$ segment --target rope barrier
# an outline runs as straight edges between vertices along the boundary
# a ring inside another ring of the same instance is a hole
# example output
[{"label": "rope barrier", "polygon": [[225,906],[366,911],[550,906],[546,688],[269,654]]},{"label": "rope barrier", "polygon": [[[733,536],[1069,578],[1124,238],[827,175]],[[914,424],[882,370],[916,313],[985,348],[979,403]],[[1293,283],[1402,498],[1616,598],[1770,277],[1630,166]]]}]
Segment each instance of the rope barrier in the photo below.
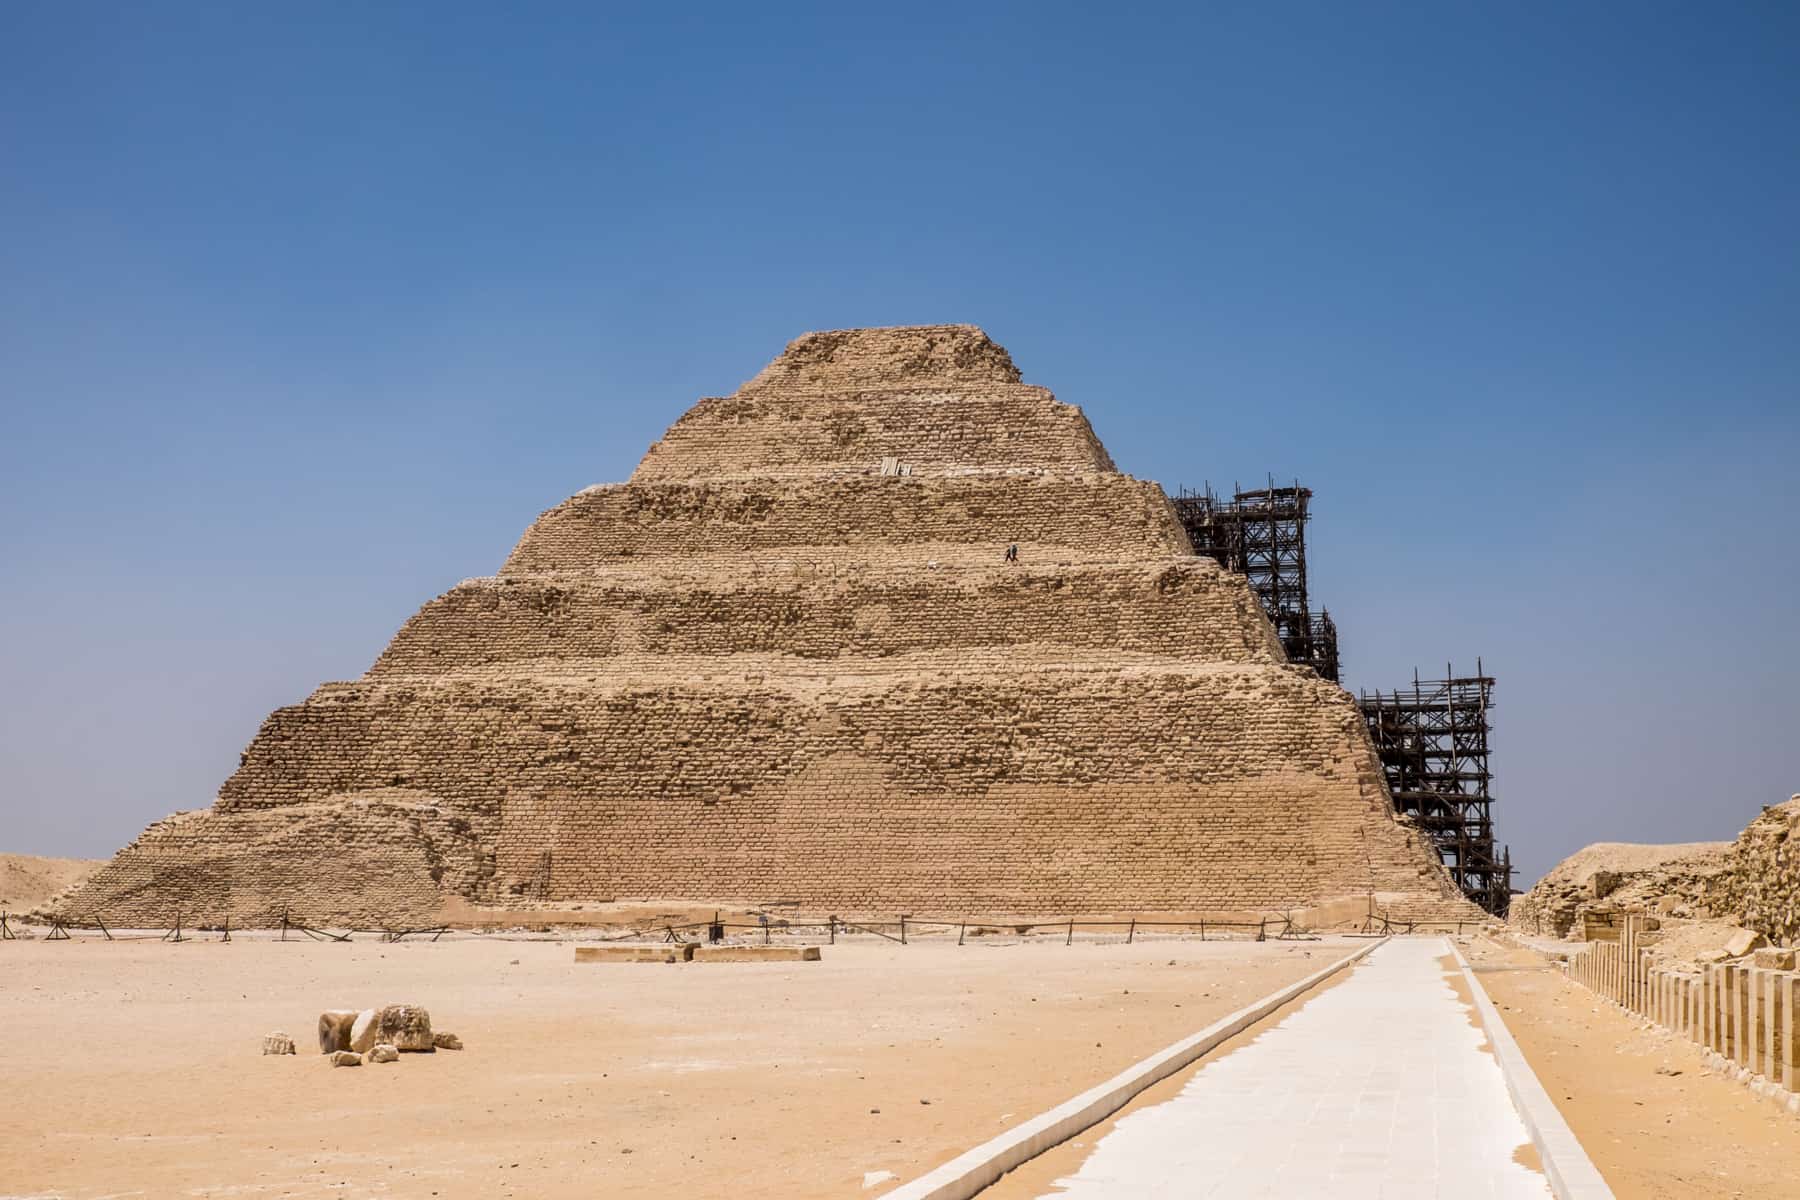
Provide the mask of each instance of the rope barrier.
[{"label": "rope barrier", "polygon": [[[1051,928],[1064,933],[1064,945],[1072,945],[1076,930],[1123,930],[1125,944],[1134,944],[1138,933],[1165,930],[1195,931],[1202,942],[1222,931],[1253,935],[1253,940],[1318,940],[1320,935],[1295,921],[1291,913],[1249,921],[1198,916],[1190,919],[1061,919],[1019,920],[951,918],[898,914],[894,921],[850,920],[831,914],[822,918],[773,916],[759,911],[754,920],[731,921],[718,918],[607,933],[574,934],[579,940],[604,943],[657,939],[678,944],[692,938],[721,941],[733,931],[761,933],[763,944],[771,944],[774,931],[792,935],[821,934],[833,945],[839,932],[868,934],[905,946],[922,933],[955,930],[957,945],[965,945],[972,929],[975,937],[1009,930],[1020,937]],[[454,929],[450,925],[351,927],[339,932],[294,921],[285,908],[276,929],[282,942],[288,941],[290,930],[316,942],[347,943],[357,934],[373,934],[387,944],[425,935],[435,942]],[[188,925],[188,914],[177,910],[172,928],[161,934],[115,934],[97,917],[84,922],[52,918],[46,940],[72,940],[73,932],[96,931],[108,941],[160,940],[174,943],[195,940],[194,931],[213,927]],[[1442,929],[1460,934],[1467,928],[1479,928],[1483,922],[1398,920],[1385,913],[1370,913],[1348,936],[1389,936]],[[16,917],[0,911],[0,940],[19,940]],[[233,941],[229,916],[218,927],[223,942]],[[534,913],[519,911],[519,924],[529,924]],[[565,938],[579,927],[564,927]],[[531,940],[493,934],[506,940]]]}]

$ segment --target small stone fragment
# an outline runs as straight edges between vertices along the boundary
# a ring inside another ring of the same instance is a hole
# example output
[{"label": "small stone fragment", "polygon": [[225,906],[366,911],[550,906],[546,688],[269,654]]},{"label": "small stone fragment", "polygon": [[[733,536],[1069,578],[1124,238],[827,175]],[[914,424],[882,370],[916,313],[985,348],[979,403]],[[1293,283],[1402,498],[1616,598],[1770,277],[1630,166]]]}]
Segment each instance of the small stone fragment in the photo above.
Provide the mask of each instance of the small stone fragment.
[{"label": "small stone fragment", "polygon": [[357,1014],[348,1010],[327,1010],[321,1014],[318,1024],[318,1037],[320,1053],[325,1054],[350,1049],[350,1039],[352,1026]]},{"label": "small stone fragment", "polygon": [[262,1055],[292,1055],[297,1053],[295,1044],[292,1037],[282,1032],[276,1032],[266,1035],[262,1040]]},{"label": "small stone fragment", "polygon": [[433,1044],[436,1049],[458,1051],[463,1049],[463,1044],[458,1036],[452,1033],[444,1032],[433,1033]]},{"label": "small stone fragment", "polygon": [[328,1060],[332,1067],[355,1067],[362,1065],[363,1059],[361,1055],[350,1051],[334,1051],[327,1055]]},{"label": "small stone fragment", "polygon": [[1742,957],[1763,944],[1765,940],[1760,933],[1740,928],[1730,937],[1724,948],[1728,956],[1732,958]]},{"label": "small stone fragment", "polygon": [[376,1043],[366,1055],[368,1061],[372,1063],[389,1063],[398,1061],[399,1052],[393,1045],[386,1043]]},{"label": "small stone fragment", "polygon": [[347,1049],[359,1054],[365,1053],[375,1044],[376,1038],[375,1022],[378,1011],[372,1008],[363,1010],[355,1015],[349,1029]]}]

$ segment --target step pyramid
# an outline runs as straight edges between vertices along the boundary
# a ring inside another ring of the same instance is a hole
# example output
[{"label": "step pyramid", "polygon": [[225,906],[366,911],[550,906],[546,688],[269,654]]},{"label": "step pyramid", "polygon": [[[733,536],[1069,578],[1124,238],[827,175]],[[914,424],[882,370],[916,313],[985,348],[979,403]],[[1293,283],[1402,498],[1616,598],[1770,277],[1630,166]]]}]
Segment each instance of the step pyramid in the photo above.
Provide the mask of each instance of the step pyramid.
[{"label": "step pyramid", "polygon": [[1405,917],[1471,917],[1418,831],[1396,819],[1354,700],[1304,667],[1290,665],[1243,579],[1194,554],[1162,490],[1118,472],[1081,411],[1022,381],[1008,353],[972,325],[809,333],[731,396],[700,400],[648,451],[628,483],[588,487],[539,517],[495,576],[466,581],[423,606],[361,679],[329,684],[268,718],[211,807],[158,821],[63,906],[119,926],[201,921],[422,924],[453,906],[517,907],[638,900],[793,906],[812,913],[1384,912]]}]

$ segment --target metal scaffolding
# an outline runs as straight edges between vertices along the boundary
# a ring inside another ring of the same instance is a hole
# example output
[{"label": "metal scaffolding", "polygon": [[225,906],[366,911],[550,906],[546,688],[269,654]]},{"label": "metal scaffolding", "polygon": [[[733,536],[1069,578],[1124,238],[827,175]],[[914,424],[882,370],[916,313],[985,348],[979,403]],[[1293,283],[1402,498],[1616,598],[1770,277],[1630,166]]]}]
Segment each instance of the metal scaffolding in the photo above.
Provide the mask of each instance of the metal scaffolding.
[{"label": "metal scaffolding", "polygon": [[1411,688],[1359,693],[1359,704],[1384,770],[1396,810],[1411,815],[1431,837],[1444,864],[1463,893],[1487,911],[1504,917],[1510,902],[1512,869],[1509,847],[1497,853],[1493,829],[1488,715],[1495,681],[1484,674],[1479,658],[1476,676],[1456,676],[1447,665],[1444,679],[1421,682],[1416,671]]},{"label": "metal scaffolding", "polygon": [[1336,683],[1340,679],[1336,628],[1327,610],[1313,616],[1308,605],[1305,534],[1311,490],[1297,486],[1276,488],[1271,477],[1266,488],[1249,491],[1237,489],[1229,502],[1215,495],[1209,485],[1199,494],[1183,489],[1172,502],[1197,554],[1212,557],[1226,568],[1245,575],[1273,625],[1290,661],[1311,666],[1321,677]]}]

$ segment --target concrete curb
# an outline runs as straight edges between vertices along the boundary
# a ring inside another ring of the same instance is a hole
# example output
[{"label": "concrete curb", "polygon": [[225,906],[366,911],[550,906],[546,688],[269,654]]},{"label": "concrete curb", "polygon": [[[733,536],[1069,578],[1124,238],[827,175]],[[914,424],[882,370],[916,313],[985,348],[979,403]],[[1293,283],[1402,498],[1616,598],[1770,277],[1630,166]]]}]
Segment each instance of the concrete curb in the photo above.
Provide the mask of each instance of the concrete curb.
[{"label": "concrete curb", "polygon": [[1306,977],[1271,994],[1135,1064],[1113,1078],[1021,1124],[896,1189],[883,1194],[880,1200],[968,1200],[1021,1164],[1105,1119],[1147,1088],[1195,1061],[1213,1048],[1372,952],[1388,939],[1382,938]]},{"label": "concrete curb", "polygon": [[1544,1170],[1557,1200],[1614,1200],[1611,1191],[1537,1077],[1455,941],[1445,939],[1459,965],[1517,1111],[1539,1153]]}]

